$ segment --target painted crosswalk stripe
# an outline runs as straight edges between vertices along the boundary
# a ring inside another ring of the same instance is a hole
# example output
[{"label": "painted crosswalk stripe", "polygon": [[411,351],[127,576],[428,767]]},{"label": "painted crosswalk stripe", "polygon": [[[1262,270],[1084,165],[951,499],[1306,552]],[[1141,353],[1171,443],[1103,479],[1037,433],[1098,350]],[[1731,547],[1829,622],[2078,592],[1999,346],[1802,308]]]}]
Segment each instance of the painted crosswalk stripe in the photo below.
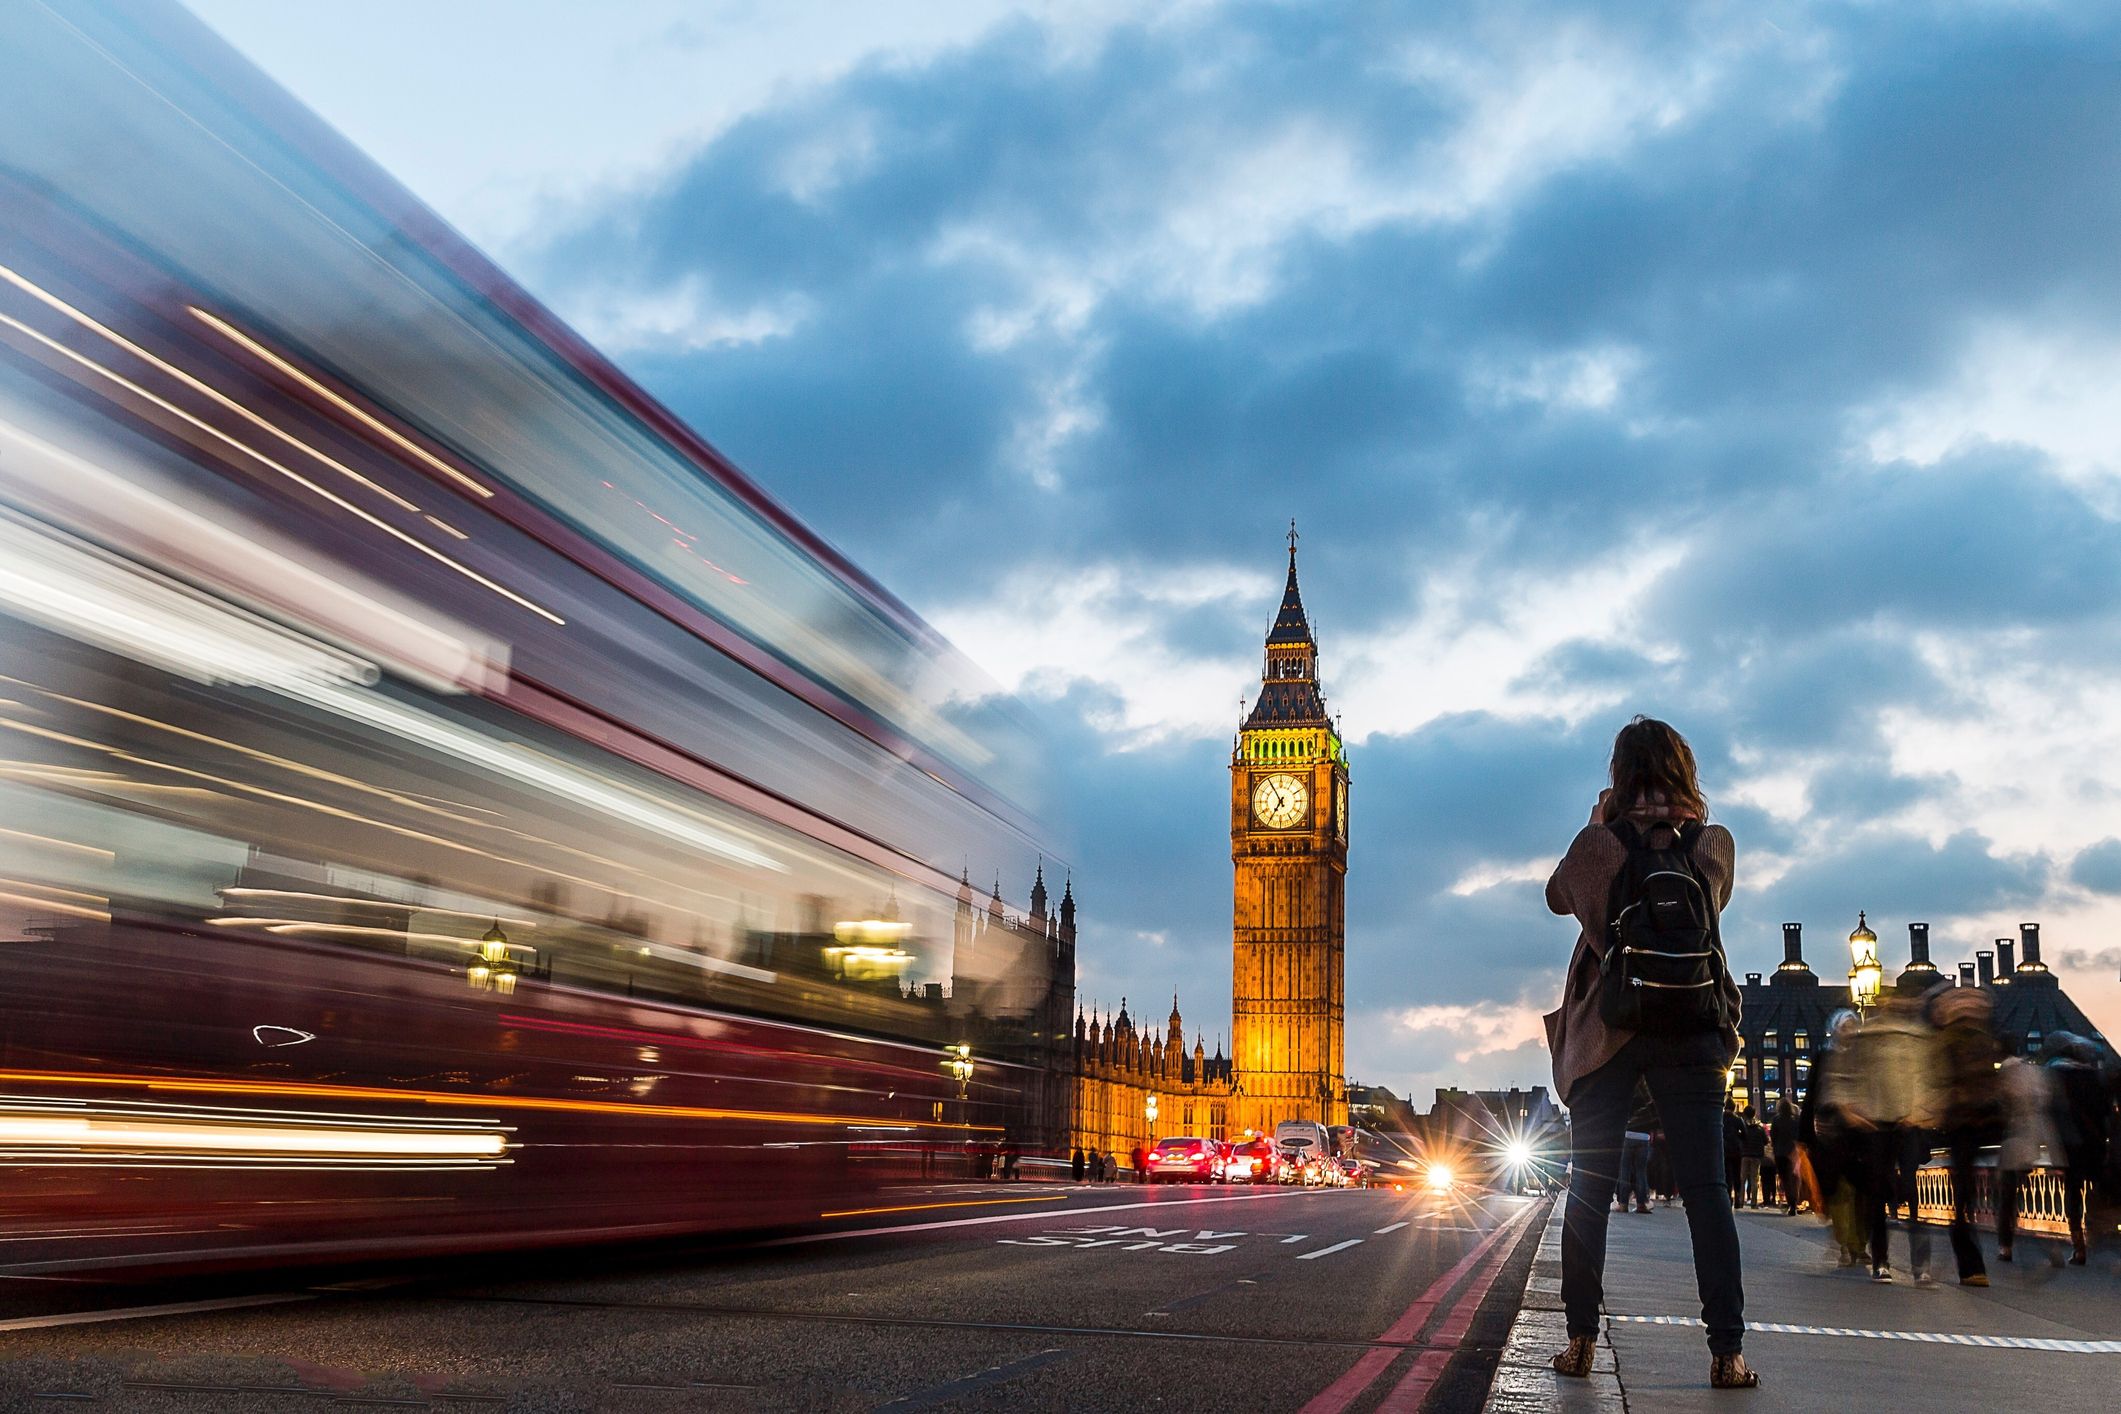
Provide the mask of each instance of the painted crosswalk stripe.
[{"label": "painted crosswalk stripe", "polygon": [[1343,1241],[1299,1256],[1297,1260],[1313,1260],[1330,1255],[1362,1243],[1363,1239],[1356,1238]]},{"label": "painted crosswalk stripe", "polygon": [[[1903,1331],[1831,1327],[1747,1321],[1747,1332],[1905,1341],[1990,1348],[2034,1350],[2058,1353],[2121,1354],[2121,1340],[2082,1340],[1953,1332]],[[1703,1323],[1696,1317],[1672,1316],[1612,1315],[1610,1321],[1637,1324],[1700,1327]]]},{"label": "painted crosswalk stripe", "polygon": [[1409,1226],[1408,1221],[1400,1221],[1375,1231],[1374,1235],[1385,1235]]}]

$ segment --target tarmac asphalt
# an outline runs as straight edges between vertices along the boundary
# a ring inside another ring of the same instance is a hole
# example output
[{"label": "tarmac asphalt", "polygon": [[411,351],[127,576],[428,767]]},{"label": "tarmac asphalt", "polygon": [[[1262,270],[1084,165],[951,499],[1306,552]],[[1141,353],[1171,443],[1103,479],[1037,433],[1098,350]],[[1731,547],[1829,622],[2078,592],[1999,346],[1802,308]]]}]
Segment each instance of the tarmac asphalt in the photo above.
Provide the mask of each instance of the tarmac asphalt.
[{"label": "tarmac asphalt", "polygon": [[697,1244],[462,1261],[391,1270],[198,1280],[152,1287],[0,1276],[0,1408],[231,1411],[344,1407],[543,1410],[1189,1410],[1359,1414],[1480,1409],[1550,1205],[1525,1198],[1283,1188],[1052,1186],[944,1185],[896,1193],[872,1210],[833,1216],[804,1231]]}]

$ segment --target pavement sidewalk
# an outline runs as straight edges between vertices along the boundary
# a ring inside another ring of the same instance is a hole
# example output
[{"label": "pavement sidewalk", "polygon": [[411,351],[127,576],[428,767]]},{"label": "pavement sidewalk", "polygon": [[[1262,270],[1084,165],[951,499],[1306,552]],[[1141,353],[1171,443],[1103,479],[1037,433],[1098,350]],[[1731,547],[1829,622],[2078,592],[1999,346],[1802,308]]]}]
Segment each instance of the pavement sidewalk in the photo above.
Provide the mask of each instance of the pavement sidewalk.
[{"label": "pavement sidewalk", "polygon": [[1528,1414],[1532,1411],[1664,1411],[1768,1409],[1784,1414],[1890,1405],[1945,1411],[2033,1408],[2044,1414],[2113,1410],[2121,1404],[2121,1284],[2109,1252],[2084,1269],[2059,1266],[2064,1250],[2044,1241],[2021,1240],[2014,1264],[1995,1263],[1992,1239],[1983,1242],[1993,1286],[1985,1290],[1957,1285],[1945,1232],[1934,1231],[1932,1258],[1940,1285],[1920,1289],[1908,1278],[1904,1232],[1893,1235],[1894,1283],[1874,1285],[1866,1269],[1835,1268],[1824,1229],[1809,1219],[1760,1211],[1739,1214],[1748,1319],[1746,1355],[1764,1379],[1758,1391],[1710,1391],[1684,1211],[1676,1208],[1612,1217],[1606,1278],[1607,1314],[1594,1376],[1586,1381],[1561,1379],[1546,1363],[1566,1342],[1559,1292],[1560,1205],[1545,1230],[1485,1408],[1497,1414]]}]

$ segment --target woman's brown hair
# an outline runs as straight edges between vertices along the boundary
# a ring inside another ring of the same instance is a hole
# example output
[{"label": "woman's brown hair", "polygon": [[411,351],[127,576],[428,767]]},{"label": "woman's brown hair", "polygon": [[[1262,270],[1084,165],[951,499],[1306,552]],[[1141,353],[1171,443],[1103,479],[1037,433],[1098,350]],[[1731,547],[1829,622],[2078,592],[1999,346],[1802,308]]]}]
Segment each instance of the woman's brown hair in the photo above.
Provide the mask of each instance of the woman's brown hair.
[{"label": "woman's brown hair", "polygon": [[1612,788],[1606,799],[1602,818],[1608,823],[1616,822],[1640,806],[1655,803],[1654,796],[1661,794],[1675,816],[1706,820],[1707,805],[1698,783],[1695,757],[1684,737],[1664,721],[1637,716],[1616,735],[1610,767]]}]

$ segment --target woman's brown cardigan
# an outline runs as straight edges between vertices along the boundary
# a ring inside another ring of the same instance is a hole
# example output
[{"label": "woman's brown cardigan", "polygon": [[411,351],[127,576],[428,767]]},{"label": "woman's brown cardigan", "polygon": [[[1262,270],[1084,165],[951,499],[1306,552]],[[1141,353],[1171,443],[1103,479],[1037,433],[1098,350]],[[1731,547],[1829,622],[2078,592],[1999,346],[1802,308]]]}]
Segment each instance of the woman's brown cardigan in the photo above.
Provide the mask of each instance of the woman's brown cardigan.
[{"label": "woman's brown cardigan", "polygon": [[[1552,1056],[1555,1094],[1567,1106],[1577,1083],[1613,1058],[1634,1033],[1609,1027],[1599,1015],[1599,969],[1609,932],[1606,914],[1612,883],[1626,859],[1626,848],[1608,826],[1592,823],[1579,832],[1546,885],[1546,903],[1555,914],[1575,917],[1581,930],[1569,964],[1561,1006],[1543,1017]],[[1707,825],[1697,837],[1693,855],[1719,915],[1729,901],[1734,871],[1735,844],[1728,830],[1719,825]],[[1740,997],[1734,980],[1726,974],[1727,1016],[1737,1018]],[[1730,1056],[1737,1052],[1737,1032],[1727,1027],[1725,1037]],[[1638,829],[1657,821],[1637,820]]]}]

